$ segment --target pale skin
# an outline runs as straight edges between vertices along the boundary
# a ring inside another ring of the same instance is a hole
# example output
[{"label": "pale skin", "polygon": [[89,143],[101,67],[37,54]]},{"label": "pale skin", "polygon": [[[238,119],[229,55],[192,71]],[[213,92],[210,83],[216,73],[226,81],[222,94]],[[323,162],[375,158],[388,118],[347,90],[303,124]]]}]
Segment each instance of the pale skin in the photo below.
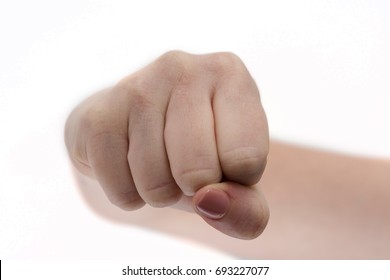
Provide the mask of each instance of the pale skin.
[{"label": "pale skin", "polygon": [[[144,68],[122,79],[114,86],[88,98],[73,110],[67,121],[65,129],[65,141],[82,193],[91,206],[100,214],[114,221],[130,223],[197,240],[241,258],[390,258],[390,162],[386,159],[360,158],[300,147],[269,140],[267,122],[256,85],[242,61],[235,55],[228,53],[197,55],[174,51],[163,55]],[[99,185],[104,192],[98,191]]]}]

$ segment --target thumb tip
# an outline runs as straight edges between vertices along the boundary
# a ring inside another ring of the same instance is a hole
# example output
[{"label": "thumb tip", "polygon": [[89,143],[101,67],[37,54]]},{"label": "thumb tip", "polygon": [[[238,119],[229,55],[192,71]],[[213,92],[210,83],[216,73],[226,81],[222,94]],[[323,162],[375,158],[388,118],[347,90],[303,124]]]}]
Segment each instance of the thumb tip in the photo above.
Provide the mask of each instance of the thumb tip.
[{"label": "thumb tip", "polygon": [[211,226],[227,235],[237,238],[247,240],[257,238],[263,231],[268,221],[269,215],[269,211],[268,206],[260,190],[255,186],[250,187],[241,185],[231,182],[223,182],[216,184],[206,186],[199,190],[193,197],[193,206],[196,212]]}]

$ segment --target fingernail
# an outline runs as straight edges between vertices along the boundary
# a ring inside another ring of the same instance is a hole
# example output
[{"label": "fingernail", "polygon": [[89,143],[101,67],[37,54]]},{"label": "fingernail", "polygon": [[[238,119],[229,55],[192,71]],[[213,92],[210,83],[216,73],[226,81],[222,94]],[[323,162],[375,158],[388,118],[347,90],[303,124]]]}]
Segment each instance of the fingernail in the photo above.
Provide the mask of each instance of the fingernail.
[{"label": "fingernail", "polygon": [[199,212],[205,216],[212,219],[219,219],[223,217],[228,211],[230,207],[230,200],[228,196],[224,191],[218,190],[212,189],[214,190],[209,190],[205,192],[197,204],[196,207]]}]

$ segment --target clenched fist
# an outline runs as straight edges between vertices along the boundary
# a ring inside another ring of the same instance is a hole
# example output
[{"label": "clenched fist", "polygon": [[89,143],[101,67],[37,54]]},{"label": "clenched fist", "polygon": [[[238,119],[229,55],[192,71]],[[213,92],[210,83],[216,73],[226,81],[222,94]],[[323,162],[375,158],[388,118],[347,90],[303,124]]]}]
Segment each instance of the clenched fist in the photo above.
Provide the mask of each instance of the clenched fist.
[{"label": "clenched fist", "polygon": [[146,67],[123,79],[115,86],[91,96],[74,109],[67,121],[65,129],[65,141],[72,162],[79,171],[97,180],[112,203],[126,210],[136,210],[146,203],[155,207],[173,206],[180,201],[186,203],[210,225],[227,234],[238,238],[249,239],[257,237],[263,230],[268,220],[268,208],[257,184],[265,168],[268,151],[268,132],[267,123],[256,85],[241,60],[235,55],[228,53],[219,53],[203,55],[193,55],[173,50],[163,55]]}]

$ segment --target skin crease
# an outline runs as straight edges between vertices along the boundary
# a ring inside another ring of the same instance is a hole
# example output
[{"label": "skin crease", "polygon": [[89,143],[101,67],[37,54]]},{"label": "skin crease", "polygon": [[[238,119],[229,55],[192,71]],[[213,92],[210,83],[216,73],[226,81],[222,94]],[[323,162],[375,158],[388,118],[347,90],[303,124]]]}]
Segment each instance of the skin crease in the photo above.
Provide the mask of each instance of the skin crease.
[{"label": "skin crease", "polygon": [[[390,257],[390,162],[384,159],[359,158],[272,141],[268,145],[268,129],[256,86],[243,64],[235,55],[226,53],[197,56],[175,51],[162,56],[148,66],[120,81],[116,86],[89,97],[72,112],[65,125],[65,142],[72,162],[75,168],[76,182],[87,203],[100,215],[112,221],[145,227],[201,242],[241,258],[296,259],[385,259]],[[230,200],[230,209],[219,219],[209,218],[197,210],[198,203],[209,190],[223,191]],[[124,211],[111,205],[116,205],[131,212]]]}]

